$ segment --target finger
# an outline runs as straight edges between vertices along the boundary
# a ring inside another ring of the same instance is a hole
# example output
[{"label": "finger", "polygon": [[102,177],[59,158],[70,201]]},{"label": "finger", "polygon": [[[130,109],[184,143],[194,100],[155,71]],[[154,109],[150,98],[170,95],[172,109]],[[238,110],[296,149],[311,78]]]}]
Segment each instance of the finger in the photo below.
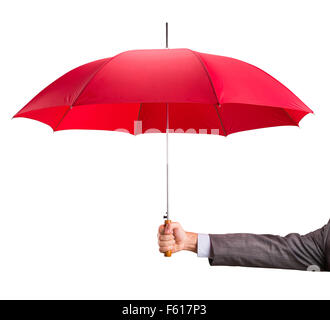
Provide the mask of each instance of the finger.
[{"label": "finger", "polygon": [[164,234],[165,228],[165,226],[164,225],[160,225],[158,231],[159,234]]},{"label": "finger", "polygon": [[158,243],[160,248],[161,247],[165,247],[174,246],[175,244],[175,240],[170,240],[168,241],[159,241]]},{"label": "finger", "polygon": [[167,247],[160,247],[159,250],[161,253],[164,253],[168,251],[171,251],[175,248],[173,246],[169,246]]},{"label": "finger", "polygon": [[174,236],[172,234],[168,235],[159,234],[158,237],[159,240],[162,241],[174,240]]}]

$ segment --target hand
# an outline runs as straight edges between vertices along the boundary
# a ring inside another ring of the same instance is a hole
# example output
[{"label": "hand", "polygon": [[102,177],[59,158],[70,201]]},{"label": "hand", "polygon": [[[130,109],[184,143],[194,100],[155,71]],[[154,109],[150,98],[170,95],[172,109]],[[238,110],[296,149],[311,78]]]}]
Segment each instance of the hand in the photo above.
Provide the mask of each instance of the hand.
[{"label": "hand", "polygon": [[172,223],[165,225],[167,226],[161,225],[159,228],[158,232],[158,236],[159,252],[164,253],[167,251],[171,251],[173,254],[182,250],[187,250],[197,252],[197,233],[186,232],[178,222],[170,222]]}]

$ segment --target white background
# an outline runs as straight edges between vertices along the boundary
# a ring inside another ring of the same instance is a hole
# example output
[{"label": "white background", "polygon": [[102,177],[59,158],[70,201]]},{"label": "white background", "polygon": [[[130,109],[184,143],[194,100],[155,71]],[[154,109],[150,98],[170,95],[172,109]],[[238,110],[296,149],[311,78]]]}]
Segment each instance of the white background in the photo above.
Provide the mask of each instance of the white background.
[{"label": "white background", "polygon": [[187,47],[198,51],[234,57],[256,65],[280,80],[301,98],[316,113],[303,118],[301,128],[291,127],[270,128],[239,133],[226,137],[182,134],[170,135],[170,201],[172,219],[180,222],[187,231],[218,233],[241,232],[285,234],[292,232],[306,233],[324,225],[330,217],[329,185],[330,181],[329,124],[330,26],[328,1],[122,1],[13,1],[0,2],[1,51],[0,70],[1,105],[0,110],[0,298],[148,299],[313,298],[329,298],[329,274],[295,271],[232,267],[210,267],[206,259],[200,259],[190,252],[179,253],[166,260],[158,251],[156,234],[165,210],[165,136],[157,133],[135,137],[127,134],[97,131],[66,131],[55,133],[46,125],[27,119],[10,120],[13,115],[44,87],[58,77],[76,66],[130,49],[165,47],[165,21],[169,22],[169,44],[172,48]]}]

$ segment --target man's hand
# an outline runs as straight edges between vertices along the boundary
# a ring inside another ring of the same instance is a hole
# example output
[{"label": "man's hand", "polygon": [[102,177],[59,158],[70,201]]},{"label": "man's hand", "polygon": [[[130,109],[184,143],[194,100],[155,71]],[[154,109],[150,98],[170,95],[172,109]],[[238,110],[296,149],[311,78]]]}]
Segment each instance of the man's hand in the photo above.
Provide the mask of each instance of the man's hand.
[{"label": "man's hand", "polygon": [[170,251],[173,253],[183,250],[193,251],[193,252],[197,253],[197,233],[186,232],[178,222],[172,222],[169,224],[160,226],[158,232],[158,237],[159,251],[164,254],[166,251]]}]

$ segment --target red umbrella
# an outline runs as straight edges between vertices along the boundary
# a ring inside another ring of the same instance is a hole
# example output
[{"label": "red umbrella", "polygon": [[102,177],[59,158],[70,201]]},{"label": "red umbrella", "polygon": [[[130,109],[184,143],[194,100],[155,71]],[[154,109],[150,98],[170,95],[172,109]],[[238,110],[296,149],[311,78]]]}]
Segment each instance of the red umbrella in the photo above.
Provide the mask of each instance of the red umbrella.
[{"label": "red umbrella", "polygon": [[[298,126],[301,119],[307,114],[312,112],[299,98],[277,80],[257,67],[236,59],[193,51],[188,49],[159,49],[155,50],[136,50],[123,52],[113,57],[95,61],[81,66],[67,73],[45,88],[14,116],[28,118],[40,121],[50,126],[55,131],[72,129],[119,130],[134,134],[153,132],[192,132],[214,134],[226,136],[232,133],[247,130],[268,127],[289,125]],[[167,166],[167,206],[166,223],[170,223],[168,207],[168,164]]]}]

